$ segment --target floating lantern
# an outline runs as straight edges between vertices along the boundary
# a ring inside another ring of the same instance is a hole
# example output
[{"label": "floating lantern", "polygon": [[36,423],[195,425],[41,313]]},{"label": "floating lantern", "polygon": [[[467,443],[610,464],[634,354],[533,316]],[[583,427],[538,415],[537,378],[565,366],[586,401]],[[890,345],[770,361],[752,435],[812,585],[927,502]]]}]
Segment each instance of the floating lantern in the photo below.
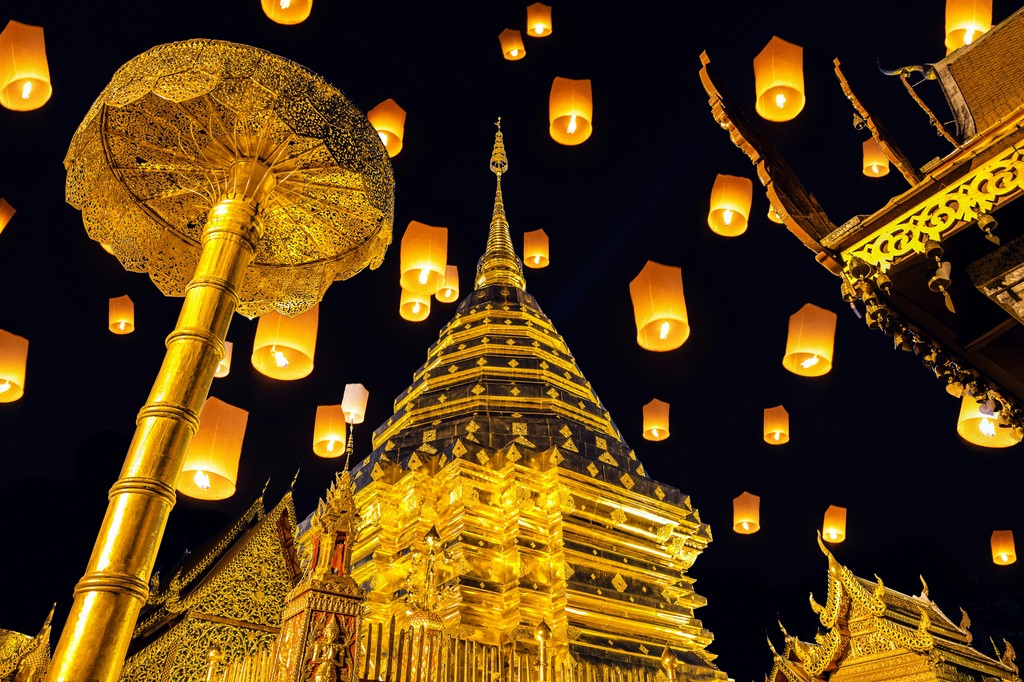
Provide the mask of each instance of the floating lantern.
[{"label": "floating lantern", "polygon": [[769,204],[769,209],[767,215],[768,219],[772,222],[778,224],[785,224],[785,221],[780,212],[773,206]]},{"label": "floating lantern", "polygon": [[177,490],[186,496],[208,500],[226,499],[234,494],[237,480],[238,465],[248,417],[246,410],[234,406],[210,396],[206,401],[201,411],[199,428],[192,440],[176,485]]},{"label": "floating lantern", "polygon": [[670,404],[653,398],[651,401],[643,406],[643,437],[648,440],[655,441],[662,441],[668,438],[670,434],[669,429],[669,414]]},{"label": "floating lantern", "polygon": [[367,113],[367,118],[376,130],[390,157],[395,157],[403,148],[404,128],[407,113],[392,99],[388,99],[376,106]]},{"label": "floating lantern", "polygon": [[109,329],[112,333],[120,335],[131,334],[134,330],[134,304],[128,295],[109,299],[109,306],[108,319]]},{"label": "floating lantern", "polygon": [[781,445],[789,442],[789,415],[784,406],[780,405],[772,408],[765,408],[763,412],[764,426],[764,431],[763,435],[765,442],[771,445]]},{"label": "floating lantern", "polygon": [[313,0],[261,0],[263,10],[268,18],[277,23],[287,25],[292,25],[300,23],[309,17]]},{"label": "floating lantern", "polygon": [[744,491],[740,496],[736,497],[733,502],[734,516],[734,531],[741,534],[750,534],[755,533],[760,529],[759,516],[759,504],[760,500],[759,496]]},{"label": "floating lantern", "polygon": [[654,351],[669,351],[680,347],[688,338],[690,331],[683,290],[680,268],[647,261],[642,271],[630,283],[630,291],[637,330],[637,342],[642,348]]},{"label": "floating lantern", "polygon": [[444,277],[440,280],[437,291],[435,293],[435,297],[439,302],[446,303],[455,302],[459,297],[459,279],[457,266],[453,265],[446,265]]},{"label": "floating lantern", "polygon": [[0,105],[13,111],[30,111],[43,106],[48,100],[52,93],[42,27],[25,24],[11,20],[0,34]]},{"label": "floating lantern", "polygon": [[544,37],[549,36],[552,32],[551,6],[537,2],[527,6],[527,29],[528,35],[535,37]]},{"label": "floating lantern", "polygon": [[431,296],[437,291],[439,283],[445,275],[447,254],[447,228],[430,226],[416,221],[411,221],[402,237],[400,251],[400,286],[410,292]]},{"label": "floating lantern", "polygon": [[365,417],[365,412],[369,394],[366,388],[361,384],[346,384],[341,405],[343,411],[345,415],[346,421],[350,424],[359,424],[363,422]]},{"label": "floating lantern", "polygon": [[711,193],[710,208],[708,216],[708,223],[713,232],[723,236],[732,237],[741,235],[746,230],[751,206],[753,184],[749,178],[719,174],[716,178]]},{"label": "floating lantern", "polygon": [[790,316],[786,350],[782,363],[785,368],[794,373],[803,376],[822,376],[831,370],[835,330],[837,317],[835,313],[809,303]]},{"label": "floating lantern", "polygon": [[521,33],[520,31],[513,29],[505,29],[499,35],[499,40],[504,58],[513,61],[519,60],[526,56],[526,52]]},{"label": "floating lantern", "polygon": [[0,403],[7,403],[16,401],[21,398],[24,393],[28,347],[28,339],[0,329]]},{"label": "floating lantern", "polygon": [[964,392],[961,399],[961,405],[957,425],[957,431],[964,440],[979,446],[995,448],[1009,447],[1017,444],[1021,440],[1019,431],[1011,427],[1000,426],[1000,416],[998,411],[985,409],[985,401],[981,402]]},{"label": "floating lantern", "polygon": [[401,291],[400,308],[400,315],[403,319],[414,322],[424,321],[429,316],[430,310],[430,296],[414,292],[409,291],[403,288]]},{"label": "floating lantern", "polygon": [[17,210],[4,199],[0,197],[0,232],[2,232]]},{"label": "floating lantern", "polygon": [[840,543],[844,541],[846,533],[846,521],[847,511],[845,507],[830,505],[825,513],[822,530],[822,536],[825,541],[831,543]]},{"label": "floating lantern", "polygon": [[874,138],[869,138],[863,142],[863,174],[869,177],[883,177],[889,173],[890,165],[889,159]]},{"label": "floating lantern", "polygon": [[333,458],[340,457],[346,450],[346,424],[345,415],[340,405],[324,405],[317,407],[314,427],[313,450],[316,455],[325,458]]},{"label": "floating lantern", "polygon": [[972,44],[980,35],[991,29],[992,23],[992,0],[947,0],[946,4],[945,25],[946,36],[945,43],[947,54],[963,46]]},{"label": "floating lantern", "polygon": [[992,556],[995,564],[1000,565],[1009,565],[1014,563],[1016,559],[1015,545],[1012,530],[998,530],[992,532],[991,541]]},{"label": "floating lantern", "polygon": [[537,229],[539,230],[524,232],[524,242],[523,263],[528,267],[537,269],[546,267],[549,263],[549,241],[548,237],[543,229]]},{"label": "floating lantern", "polygon": [[215,378],[222,378],[229,375],[233,350],[233,343],[225,340],[224,345],[224,354],[217,366],[215,373]]},{"label": "floating lantern", "polygon": [[556,77],[553,82],[549,99],[549,133],[556,142],[565,145],[577,145],[588,139],[592,132],[593,106],[591,80],[578,80]]},{"label": "floating lantern", "polygon": [[308,376],[313,369],[318,323],[319,304],[294,317],[289,317],[276,312],[270,312],[261,316],[258,322],[251,359],[253,366],[261,373],[272,378],[282,380],[295,380]]},{"label": "floating lantern", "polygon": [[780,122],[789,121],[797,116],[805,105],[804,83],[802,65],[802,47],[773,36],[766,46],[755,58],[753,62],[755,77],[756,103],[755,107],[758,114],[769,121]]}]

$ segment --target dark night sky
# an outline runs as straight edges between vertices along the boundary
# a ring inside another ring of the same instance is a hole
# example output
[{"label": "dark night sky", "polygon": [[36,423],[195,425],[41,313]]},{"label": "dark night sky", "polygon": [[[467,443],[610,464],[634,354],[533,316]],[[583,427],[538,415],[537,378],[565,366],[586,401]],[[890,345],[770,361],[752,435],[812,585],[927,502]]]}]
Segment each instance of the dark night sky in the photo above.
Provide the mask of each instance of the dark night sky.
[{"label": "dark night sky", "polygon": [[[958,404],[918,361],[863,324],[839,297],[839,284],[786,229],[768,222],[764,194],[755,190],[752,225],[733,240],[713,235],[706,226],[707,199],[716,172],[753,176],[753,169],[712,120],[698,77],[700,51],[707,50],[735,100],[753,110],[752,59],[774,33],[803,46],[809,104],[794,122],[760,125],[837,223],[875,210],[906,186],[896,172],[879,181],[859,175],[860,133],[832,72],[832,58],[840,57],[853,84],[919,166],[949,151],[895,80],[882,77],[875,65],[921,64],[942,58],[943,2],[867,0],[833,6],[807,0],[769,2],[554,3],[554,34],[544,40],[528,39],[525,60],[504,62],[496,35],[524,23],[526,2],[340,2],[317,0],[307,22],[290,28],[267,21],[256,0],[72,3],[47,0],[7,0],[0,18],[44,25],[54,94],[42,109],[25,114],[0,110],[0,191],[19,211],[0,238],[0,327],[31,339],[26,394],[18,403],[0,405],[0,510],[4,517],[0,570],[0,626],[33,633],[54,600],[62,624],[141,406],[158,367],[181,301],[163,298],[145,275],[128,273],[86,236],[79,213],[65,203],[63,157],[78,122],[120,65],[156,44],[191,38],[216,38],[255,45],[303,64],[343,90],[364,112],[390,96],[408,111],[405,148],[394,160],[397,236],[412,219],[449,228],[449,262],[459,266],[464,294],[485,241],[495,181],[487,168],[495,121],[501,115],[511,169],[502,184],[515,244],[523,231],[544,228],[551,238],[552,265],[526,274],[527,282],[651,476],[688,493],[717,538],[690,572],[709,604],[697,613],[714,633],[720,666],[738,680],[760,679],[771,665],[764,632],[778,640],[777,616],[792,633],[811,638],[816,623],[805,595],[824,594],[826,563],[814,539],[829,504],[848,506],[848,539],[834,552],[860,575],[878,574],[894,589],[917,594],[924,573],[933,598],[955,622],[963,605],[972,617],[977,642],[1005,635],[1021,648],[1021,566],[995,567],[989,559],[988,537],[995,528],[1012,528],[1024,542],[1024,517],[1017,499],[1023,466],[1019,448],[992,452],[963,443],[954,431]],[[311,510],[339,462],[315,458],[310,447],[315,406],[339,401],[345,382],[362,382],[371,392],[367,423],[357,433],[357,456],[368,454],[370,429],[385,420],[454,307],[436,303],[428,321],[413,325],[398,318],[398,244],[379,269],[333,285],[322,302],[315,374],[297,382],[274,382],[247,363],[257,322],[236,316],[228,337],[236,346],[231,375],[215,381],[211,394],[251,411],[237,494],[226,502],[201,504],[182,497],[171,518],[158,564],[166,568],[248,505],[270,476],[269,501],[277,500],[301,465],[296,496],[300,515]],[[627,285],[649,258],[682,267],[692,329],[690,340],[678,351],[657,355],[637,347]],[[793,376],[780,366],[788,316],[808,301],[839,313],[834,370],[818,380]],[[593,79],[594,136],[580,147],[559,147],[547,134],[547,98],[553,76]],[[654,396],[672,404],[672,438],[653,444],[640,438],[641,406]],[[762,532],[748,537],[731,532],[731,500],[745,489],[762,496]],[[791,412],[792,443],[773,449],[760,439],[762,409],[781,402]],[[119,338],[106,331],[107,298],[128,293],[136,301],[137,333]],[[996,22],[1014,12],[1018,3],[995,0]],[[941,102],[934,82],[921,91]]]}]

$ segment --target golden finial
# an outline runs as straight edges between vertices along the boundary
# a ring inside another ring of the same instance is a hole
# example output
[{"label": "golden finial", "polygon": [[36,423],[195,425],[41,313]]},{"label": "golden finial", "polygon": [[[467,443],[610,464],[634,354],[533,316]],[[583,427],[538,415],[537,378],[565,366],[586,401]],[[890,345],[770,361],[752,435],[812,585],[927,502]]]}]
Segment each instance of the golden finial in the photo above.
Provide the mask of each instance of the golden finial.
[{"label": "golden finial", "polygon": [[490,169],[496,176],[497,183],[492,218],[485,252],[478,262],[475,284],[477,289],[493,285],[502,285],[525,290],[525,280],[522,273],[522,263],[515,253],[511,240],[508,222],[505,214],[501,184],[502,175],[508,171],[508,161],[504,146],[499,117],[495,125],[497,129],[490,161]]},{"label": "golden finial", "polygon": [[497,130],[495,136],[495,140],[490,162],[490,168],[493,173],[500,177],[503,173],[507,172],[508,166],[508,162],[503,143],[503,136],[501,130],[501,121],[499,117],[496,123]]}]

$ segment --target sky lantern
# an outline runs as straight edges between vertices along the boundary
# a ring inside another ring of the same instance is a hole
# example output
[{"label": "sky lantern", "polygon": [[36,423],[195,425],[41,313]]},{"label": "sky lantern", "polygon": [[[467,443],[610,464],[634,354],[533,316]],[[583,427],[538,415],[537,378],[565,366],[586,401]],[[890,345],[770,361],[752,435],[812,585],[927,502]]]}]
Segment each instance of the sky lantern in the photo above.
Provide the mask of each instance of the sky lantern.
[{"label": "sky lantern", "polygon": [[998,565],[1008,565],[1013,564],[1016,560],[1015,544],[1012,530],[997,530],[992,532],[991,541],[991,545],[993,562]]},{"label": "sky lantern", "polygon": [[880,146],[874,138],[869,138],[863,142],[863,174],[869,177],[883,177],[889,173],[890,163],[888,158]]},{"label": "sky lantern", "polygon": [[789,442],[789,414],[783,405],[764,409],[763,414],[764,422],[763,437],[766,442],[771,445],[782,445]]},{"label": "sky lantern", "polygon": [[773,205],[769,204],[769,209],[767,213],[767,216],[770,221],[777,224],[785,224],[785,221],[781,214]]},{"label": "sky lantern", "polygon": [[346,450],[346,420],[341,405],[321,405],[316,408],[313,442],[313,451],[317,456],[325,458],[333,458],[340,457]]},{"label": "sky lantern", "polygon": [[655,351],[669,351],[680,347],[688,338],[690,331],[683,289],[680,267],[664,265],[648,260],[643,269],[630,283],[630,291],[637,330],[637,342],[644,349]]},{"label": "sky lantern", "polygon": [[251,359],[253,366],[261,373],[271,378],[282,380],[295,380],[308,376],[313,369],[318,323],[319,303],[305,312],[294,317],[289,317],[276,312],[269,312],[259,317]]},{"label": "sky lantern", "polygon": [[364,421],[369,392],[362,384],[354,383],[346,384],[341,405],[347,423],[352,424],[359,424]]},{"label": "sky lantern", "polygon": [[964,391],[961,400],[961,405],[957,425],[957,431],[964,440],[983,447],[998,448],[1009,447],[1017,444],[1020,440],[1019,433],[1013,428],[1000,426],[999,411],[990,408],[994,405],[994,401],[979,401]]},{"label": "sky lantern", "polygon": [[775,122],[782,122],[791,120],[799,114],[805,103],[804,84],[802,64],[802,47],[774,36],[753,61],[755,80],[756,99],[755,108],[758,114],[767,120]]},{"label": "sky lantern", "polygon": [[13,206],[4,199],[0,197],[0,232],[2,232],[13,216],[17,210]]},{"label": "sky lantern", "polygon": [[42,27],[25,24],[11,20],[0,34],[0,105],[13,111],[28,111],[37,109],[47,102],[52,93]]},{"label": "sky lantern", "polygon": [[543,229],[529,231],[524,233],[524,239],[523,262],[527,267],[537,269],[546,267],[549,263],[549,241],[548,237]]},{"label": "sky lantern", "polygon": [[592,132],[593,109],[592,88],[590,79],[578,80],[556,77],[553,82],[549,99],[549,133],[556,142],[565,145],[577,145],[587,140]]},{"label": "sky lantern", "polygon": [[24,393],[28,346],[28,339],[0,329],[0,403],[7,403],[16,401],[21,398]]},{"label": "sky lantern", "polygon": [[429,316],[430,310],[430,296],[416,292],[412,292],[404,288],[401,290],[400,307],[400,316],[407,321],[418,322],[425,320]]},{"label": "sky lantern", "polygon": [[215,378],[221,378],[229,376],[233,350],[233,343],[229,341],[224,341],[224,354],[217,366],[215,373]]},{"label": "sky lantern", "polygon": [[945,45],[947,49],[947,54],[963,46],[972,44],[980,35],[991,29],[992,25],[992,0],[947,0],[945,18]]},{"label": "sky lantern", "polygon": [[753,184],[749,178],[719,174],[716,178],[711,193],[710,208],[708,216],[708,223],[713,232],[723,236],[732,237],[741,235],[746,230],[751,207]]},{"label": "sky lantern", "polygon": [[527,34],[533,37],[544,37],[549,36],[552,32],[552,14],[551,7],[539,2],[527,6]]},{"label": "sky lantern", "polygon": [[292,25],[300,23],[307,19],[311,10],[312,0],[261,0],[263,10],[267,17],[276,23],[287,25]]},{"label": "sky lantern", "polygon": [[109,329],[113,334],[123,335],[132,333],[135,329],[134,320],[134,306],[133,302],[127,294],[119,297],[109,299],[108,316],[108,323]]},{"label": "sky lantern", "polygon": [[447,228],[430,226],[417,221],[411,221],[402,237],[400,251],[400,284],[403,289],[413,293],[421,294],[428,297],[435,294],[446,272],[447,250]]},{"label": "sky lantern", "polygon": [[759,512],[759,506],[760,500],[759,496],[744,491],[740,496],[733,499],[734,521],[733,531],[742,534],[751,534],[755,533],[760,529]]},{"label": "sky lantern", "polygon": [[499,40],[504,58],[511,61],[519,60],[526,56],[526,52],[521,33],[519,30],[511,29],[505,29],[499,35]]},{"label": "sky lantern", "polygon": [[807,302],[799,311],[790,316],[785,355],[782,362],[784,367],[795,374],[812,377],[827,374],[831,368],[837,315],[832,312]]},{"label": "sky lantern", "polygon": [[235,491],[239,461],[249,412],[210,396],[206,401],[201,411],[199,428],[192,440],[176,485],[177,490],[186,496],[207,500],[219,500],[231,497]]},{"label": "sky lantern", "polygon": [[435,298],[440,302],[445,303],[449,303],[457,301],[459,297],[459,280],[458,269],[456,265],[447,265],[445,269],[445,273],[439,282],[438,287],[435,293]]},{"label": "sky lantern", "polygon": [[830,505],[825,513],[822,530],[822,536],[825,541],[831,543],[840,543],[844,541],[846,534],[846,523],[847,511],[845,507]]},{"label": "sky lantern", "polygon": [[643,436],[646,440],[657,441],[662,441],[668,438],[670,434],[669,429],[669,414],[670,404],[657,399],[653,399],[643,406]]},{"label": "sky lantern", "polygon": [[402,150],[406,117],[406,112],[392,99],[388,99],[376,106],[367,113],[367,117],[377,132],[388,153],[389,157],[395,157]]}]

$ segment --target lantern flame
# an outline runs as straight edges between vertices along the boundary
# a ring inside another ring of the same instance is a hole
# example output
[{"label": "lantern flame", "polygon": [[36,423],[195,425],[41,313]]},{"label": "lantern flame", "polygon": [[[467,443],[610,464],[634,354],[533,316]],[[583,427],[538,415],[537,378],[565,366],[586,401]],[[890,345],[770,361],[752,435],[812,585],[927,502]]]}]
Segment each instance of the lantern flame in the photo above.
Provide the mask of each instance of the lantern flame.
[{"label": "lantern flame", "polygon": [[973,41],[975,37],[976,30],[972,28],[968,28],[965,32],[963,41],[965,45],[970,45]]},{"label": "lantern flame", "polygon": [[194,481],[197,487],[203,490],[209,490],[211,486],[211,482],[209,476],[202,470],[197,470],[193,478]]},{"label": "lantern flame", "polygon": [[388,143],[389,138],[388,134],[386,132],[380,131],[378,134],[383,144],[384,144],[386,148]]},{"label": "lantern flame", "polygon": [[577,116],[574,112],[570,118],[567,128],[567,133],[572,134],[576,132],[577,128]]},{"label": "lantern flame", "polygon": [[425,268],[421,269],[419,277],[419,283],[425,285],[428,281],[430,272]]},{"label": "lantern flame", "polygon": [[979,425],[979,429],[984,436],[991,438],[996,435],[995,425],[990,419],[983,417]]},{"label": "lantern flame", "polygon": [[536,254],[533,258],[534,263],[538,265],[541,263],[541,256]]},{"label": "lantern flame", "polygon": [[118,324],[120,330],[124,331],[126,327],[126,322],[122,320]]},{"label": "lantern flame", "polygon": [[336,445],[337,441],[333,439],[329,440],[328,440],[326,448],[328,452],[333,453]]},{"label": "lantern flame", "polygon": [[0,384],[0,394],[4,393],[11,389],[11,383],[7,380],[3,380]]},{"label": "lantern flame", "polygon": [[781,432],[777,431],[776,430],[773,434],[773,440],[778,441],[781,439]]},{"label": "lantern flame", "polygon": [[652,428],[651,430],[651,434],[652,438],[656,438],[659,436],[659,432],[657,428]]},{"label": "lantern flame", "polygon": [[741,522],[741,527],[745,530],[749,530],[750,526],[749,522],[745,521]]},{"label": "lantern flame", "polygon": [[283,352],[276,349],[276,346],[271,346],[271,355],[273,356],[276,366],[280,368],[284,368],[289,366],[289,362],[287,358]]},{"label": "lantern flame", "polygon": [[415,302],[413,306],[412,311],[413,314],[417,314],[420,312],[420,308],[421,304],[417,301],[418,302]]},{"label": "lantern flame", "polygon": [[731,225],[732,223],[734,211],[730,209],[725,209],[723,213],[723,222],[727,225]]},{"label": "lantern flame", "polygon": [[775,103],[778,109],[783,109],[787,102],[786,96],[782,93],[778,93],[775,97]]},{"label": "lantern flame", "polygon": [[1008,561],[1008,554],[1004,553],[1000,553],[998,556],[1003,563],[1007,563]]},{"label": "lantern flame", "polygon": [[659,339],[663,340],[667,339],[671,330],[671,323],[668,321],[664,321],[661,326],[659,334]]},{"label": "lantern flame", "polygon": [[543,26],[538,25],[534,28],[534,32],[538,35],[542,34],[544,30]]},{"label": "lantern flame", "polygon": [[280,0],[279,5],[282,10],[286,10],[290,7],[291,1],[289,0]]},{"label": "lantern flame", "polygon": [[519,49],[513,49],[508,53],[513,57],[517,57],[519,53]]},{"label": "lantern flame", "polygon": [[812,355],[811,357],[806,359],[800,363],[801,367],[806,369],[814,366],[818,364],[820,360],[820,357],[816,355]]},{"label": "lantern flame", "polygon": [[830,529],[827,533],[829,539],[834,541],[837,537],[837,533],[834,529]]},{"label": "lantern flame", "polygon": [[32,81],[26,80],[22,88],[21,95],[22,99],[27,99],[31,96],[32,86]]}]

